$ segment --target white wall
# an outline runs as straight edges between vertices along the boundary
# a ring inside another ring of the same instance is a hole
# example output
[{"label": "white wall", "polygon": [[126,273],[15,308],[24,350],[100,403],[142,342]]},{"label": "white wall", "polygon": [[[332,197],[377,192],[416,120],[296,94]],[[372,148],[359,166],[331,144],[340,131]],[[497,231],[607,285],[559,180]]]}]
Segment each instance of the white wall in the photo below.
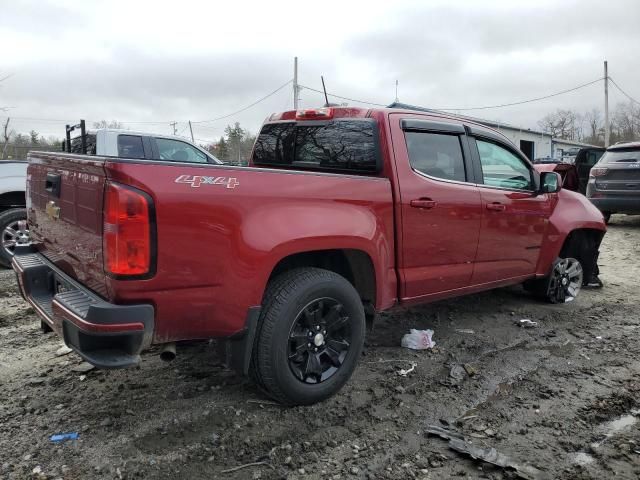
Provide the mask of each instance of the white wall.
[{"label": "white wall", "polygon": [[552,152],[552,145],[551,136],[546,134],[533,133],[526,130],[520,130],[504,127],[496,128],[494,125],[494,128],[507,137],[518,147],[520,147],[520,140],[530,141],[534,142],[534,158],[550,157]]}]

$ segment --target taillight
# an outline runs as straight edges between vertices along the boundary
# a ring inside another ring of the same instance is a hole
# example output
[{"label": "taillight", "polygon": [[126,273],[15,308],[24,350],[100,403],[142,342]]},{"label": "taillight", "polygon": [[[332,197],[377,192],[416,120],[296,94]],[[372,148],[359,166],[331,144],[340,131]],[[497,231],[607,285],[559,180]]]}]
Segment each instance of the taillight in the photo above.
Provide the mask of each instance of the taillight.
[{"label": "taillight", "polygon": [[590,171],[589,175],[593,177],[597,177],[606,175],[608,169],[603,167],[593,167]]},{"label": "taillight", "polygon": [[107,182],[104,199],[104,223],[103,228],[104,265],[107,272],[116,275],[143,275],[151,272],[151,240],[150,201],[147,196],[134,189],[113,183]]},{"label": "taillight", "polygon": [[333,108],[319,108],[317,109],[308,109],[298,110],[296,113],[296,120],[318,120],[333,119]]}]

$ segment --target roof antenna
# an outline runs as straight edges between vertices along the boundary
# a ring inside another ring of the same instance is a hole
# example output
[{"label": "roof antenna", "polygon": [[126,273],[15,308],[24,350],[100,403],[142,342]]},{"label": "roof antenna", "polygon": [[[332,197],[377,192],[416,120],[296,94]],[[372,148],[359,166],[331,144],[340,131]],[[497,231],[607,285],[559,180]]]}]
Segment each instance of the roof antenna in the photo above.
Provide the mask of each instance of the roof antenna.
[{"label": "roof antenna", "polygon": [[327,93],[323,76],[321,76],[321,78],[323,89],[325,100],[325,107],[329,107],[330,105],[328,99]]}]

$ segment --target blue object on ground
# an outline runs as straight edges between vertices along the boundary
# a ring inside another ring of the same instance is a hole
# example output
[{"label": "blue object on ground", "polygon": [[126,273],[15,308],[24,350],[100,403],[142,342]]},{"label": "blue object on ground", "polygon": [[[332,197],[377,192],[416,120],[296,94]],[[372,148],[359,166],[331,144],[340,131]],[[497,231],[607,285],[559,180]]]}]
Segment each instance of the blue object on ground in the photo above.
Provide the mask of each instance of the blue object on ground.
[{"label": "blue object on ground", "polygon": [[50,437],[50,440],[55,443],[62,442],[68,440],[76,440],[80,437],[78,432],[73,432],[69,433],[55,434]]}]

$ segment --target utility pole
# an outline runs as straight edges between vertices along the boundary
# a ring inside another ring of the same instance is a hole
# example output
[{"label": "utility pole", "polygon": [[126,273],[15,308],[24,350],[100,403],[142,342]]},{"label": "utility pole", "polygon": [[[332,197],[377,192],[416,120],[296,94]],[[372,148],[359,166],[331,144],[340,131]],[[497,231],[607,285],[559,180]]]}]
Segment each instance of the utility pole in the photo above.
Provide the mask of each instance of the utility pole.
[{"label": "utility pole", "polygon": [[170,126],[172,126],[173,130],[173,135],[176,136],[177,134],[177,122],[173,121],[175,122],[169,122]]},{"label": "utility pole", "polygon": [[189,119],[189,122],[188,122],[191,135],[191,139],[193,143],[195,143],[192,127],[191,121]]},{"label": "utility pole", "polygon": [[396,90],[395,93],[395,103],[397,103],[399,102],[398,93],[398,80],[396,80],[395,85]]},{"label": "utility pole", "polygon": [[605,107],[605,148],[610,145],[610,131],[609,114],[608,91],[608,64],[606,60],[604,62],[604,85]]},{"label": "utility pole", "polygon": [[293,88],[293,106],[294,110],[298,110],[298,57],[294,57],[294,65]]}]

